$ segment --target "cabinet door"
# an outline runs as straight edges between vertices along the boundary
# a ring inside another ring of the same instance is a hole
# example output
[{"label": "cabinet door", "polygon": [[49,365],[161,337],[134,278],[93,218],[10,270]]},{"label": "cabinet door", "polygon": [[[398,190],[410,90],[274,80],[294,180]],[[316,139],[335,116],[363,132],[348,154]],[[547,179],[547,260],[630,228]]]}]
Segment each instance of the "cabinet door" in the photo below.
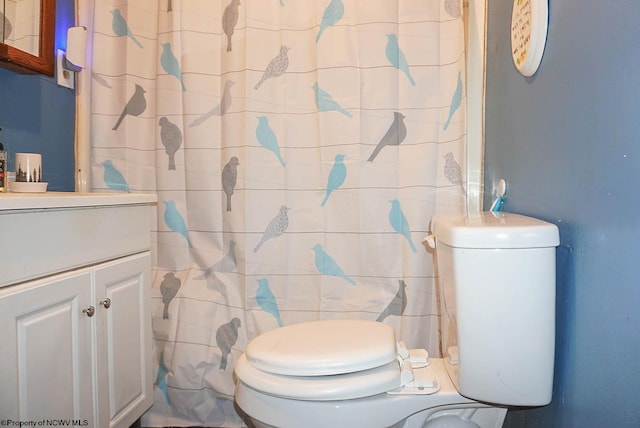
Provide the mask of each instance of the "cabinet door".
[{"label": "cabinet door", "polygon": [[79,270],[0,289],[0,414],[2,418],[16,421],[71,420],[86,422],[86,426],[93,426],[92,373],[92,345],[91,341],[92,319],[82,312],[91,304],[91,276],[88,270]]},{"label": "cabinet door", "polygon": [[151,349],[150,274],[150,256],[147,252],[103,264],[96,268],[94,274],[96,307],[97,337],[96,341],[99,427],[128,427],[152,405]]}]

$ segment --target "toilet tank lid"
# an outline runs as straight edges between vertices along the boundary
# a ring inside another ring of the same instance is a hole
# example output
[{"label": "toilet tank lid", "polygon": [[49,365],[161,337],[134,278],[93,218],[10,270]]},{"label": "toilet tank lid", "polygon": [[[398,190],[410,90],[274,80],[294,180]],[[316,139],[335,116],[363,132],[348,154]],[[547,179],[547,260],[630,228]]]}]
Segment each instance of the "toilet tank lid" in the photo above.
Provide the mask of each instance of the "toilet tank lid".
[{"label": "toilet tank lid", "polygon": [[431,231],[438,241],[455,248],[484,248],[488,249],[501,248],[533,248],[554,247],[559,245],[559,232],[556,225],[539,219],[513,213],[499,212],[480,212],[478,213],[456,214],[439,214],[434,216],[431,221]]}]

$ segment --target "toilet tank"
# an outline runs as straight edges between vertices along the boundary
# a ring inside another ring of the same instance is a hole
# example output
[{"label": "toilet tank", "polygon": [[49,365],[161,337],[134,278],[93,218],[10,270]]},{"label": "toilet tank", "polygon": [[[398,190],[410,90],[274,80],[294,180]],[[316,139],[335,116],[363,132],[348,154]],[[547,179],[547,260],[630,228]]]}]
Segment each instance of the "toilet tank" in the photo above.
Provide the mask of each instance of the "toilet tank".
[{"label": "toilet tank", "polygon": [[468,398],[496,404],[522,406],[538,406],[551,402],[554,366],[555,334],[555,259],[556,247],[559,243],[559,232],[555,225],[541,220],[510,213],[482,212],[470,215],[437,215],[432,218],[431,228],[435,241],[436,265],[440,297],[442,350],[448,372],[459,392]]}]

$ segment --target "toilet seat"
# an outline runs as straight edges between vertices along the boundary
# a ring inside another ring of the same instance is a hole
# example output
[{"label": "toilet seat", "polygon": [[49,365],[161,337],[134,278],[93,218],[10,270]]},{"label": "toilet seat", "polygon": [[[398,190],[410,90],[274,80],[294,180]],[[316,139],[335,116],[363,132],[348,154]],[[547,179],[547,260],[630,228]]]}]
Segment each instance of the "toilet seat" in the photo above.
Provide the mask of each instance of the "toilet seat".
[{"label": "toilet seat", "polygon": [[236,376],[243,382],[254,389],[280,397],[304,400],[344,400],[364,397],[382,393],[399,387],[401,380],[400,366],[397,357],[395,334],[390,326],[375,321],[353,320],[324,320],[295,324],[270,331],[257,337],[250,342],[235,366]]},{"label": "toilet seat", "polygon": [[350,373],[326,376],[291,376],[279,375],[265,372],[254,367],[248,362],[244,353],[239,359],[235,367],[235,373],[239,380],[254,389],[270,395],[291,399],[317,401],[340,400],[347,400],[365,397],[386,392],[400,387],[400,370],[398,362],[394,361],[383,366],[367,370]]}]

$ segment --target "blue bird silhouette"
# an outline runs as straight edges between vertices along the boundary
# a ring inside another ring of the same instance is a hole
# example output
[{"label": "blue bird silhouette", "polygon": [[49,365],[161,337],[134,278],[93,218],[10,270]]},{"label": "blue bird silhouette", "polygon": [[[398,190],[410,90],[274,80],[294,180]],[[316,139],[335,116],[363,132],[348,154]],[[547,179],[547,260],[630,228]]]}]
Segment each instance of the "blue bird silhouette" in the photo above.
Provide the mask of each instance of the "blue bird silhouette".
[{"label": "blue bird silhouette", "polygon": [[179,212],[176,207],[175,202],[171,200],[164,201],[165,206],[164,217],[164,221],[168,228],[175,232],[179,233],[184,236],[187,241],[190,248],[192,248],[192,244],[189,237],[187,227],[183,217]]},{"label": "blue bird silhouette", "polygon": [[407,240],[413,252],[417,252],[417,249],[413,243],[411,239],[411,234],[408,222],[401,208],[400,203],[397,199],[392,199],[394,200],[390,200],[391,205],[391,209],[389,213],[389,221],[393,229],[399,234],[404,236]]},{"label": "blue bird silhouette", "polygon": [[258,116],[258,125],[256,129],[256,136],[258,141],[260,145],[274,153],[284,168],[285,162],[281,154],[276,135],[274,133],[269,124],[267,116]]},{"label": "blue bird silhouette", "polygon": [[162,68],[170,75],[172,75],[180,81],[183,91],[187,90],[186,89],[183,80],[179,62],[173,53],[171,49],[171,43],[163,43],[162,46],[163,49],[160,60]]},{"label": "blue bird silhouette", "polygon": [[346,176],[347,171],[343,161],[345,156],[346,155],[340,154],[335,155],[335,161],[329,175],[326,190],[326,194],[321,204],[321,207],[325,205],[331,193],[338,188],[344,183]]},{"label": "blue bird silhouette", "polygon": [[386,50],[385,50],[387,58],[393,66],[406,74],[411,84],[415,86],[416,83],[410,73],[408,64],[405,56],[399,46],[397,36],[394,34],[387,34],[388,42],[387,40]]},{"label": "blue bird silhouette", "polygon": [[105,183],[110,189],[118,191],[123,191],[129,193],[130,191],[129,187],[124,177],[119,170],[116,169],[111,160],[105,160],[102,164],[104,167],[104,171],[103,178]]},{"label": "blue bird silhouette", "polygon": [[461,75],[460,71],[458,75],[457,85],[452,97],[448,117],[443,127],[444,131],[447,129],[454,114],[461,104],[463,87]]},{"label": "blue bird silhouette", "polygon": [[168,393],[167,382],[166,377],[168,373],[168,370],[164,362],[164,352],[161,352],[159,359],[159,364],[155,384],[163,393],[166,400],[167,404],[170,404],[170,401]]},{"label": "blue bird silhouette", "polygon": [[122,15],[119,9],[115,9],[111,11],[112,17],[112,29],[115,34],[120,37],[126,36],[130,38],[138,47],[143,48],[142,44],[138,41],[130,29],[125,19]]},{"label": "blue bird silhouette", "polygon": [[320,274],[330,276],[334,276],[339,277],[344,279],[353,285],[357,285],[355,281],[347,275],[343,271],[332,257],[327,254],[322,248],[320,244],[317,244],[312,248],[315,254],[315,258],[314,259],[316,268]]},{"label": "blue bird silhouette", "polygon": [[348,117],[352,117],[352,114],[344,109],[335,101],[331,95],[319,87],[317,81],[312,87],[315,93],[315,102],[317,107],[319,111],[337,111],[343,114]]},{"label": "blue bird silhouette", "polygon": [[318,42],[323,32],[329,27],[334,25],[343,17],[344,13],[344,5],[342,0],[331,0],[331,1],[324,11],[319,28],[316,39],[316,43]]},{"label": "blue bird silhouette", "polygon": [[278,326],[282,327],[283,323],[281,319],[276,299],[269,287],[268,281],[265,277],[257,280],[259,285],[257,290],[256,297],[257,302],[260,307],[265,311],[269,313],[274,316],[278,324]]}]

